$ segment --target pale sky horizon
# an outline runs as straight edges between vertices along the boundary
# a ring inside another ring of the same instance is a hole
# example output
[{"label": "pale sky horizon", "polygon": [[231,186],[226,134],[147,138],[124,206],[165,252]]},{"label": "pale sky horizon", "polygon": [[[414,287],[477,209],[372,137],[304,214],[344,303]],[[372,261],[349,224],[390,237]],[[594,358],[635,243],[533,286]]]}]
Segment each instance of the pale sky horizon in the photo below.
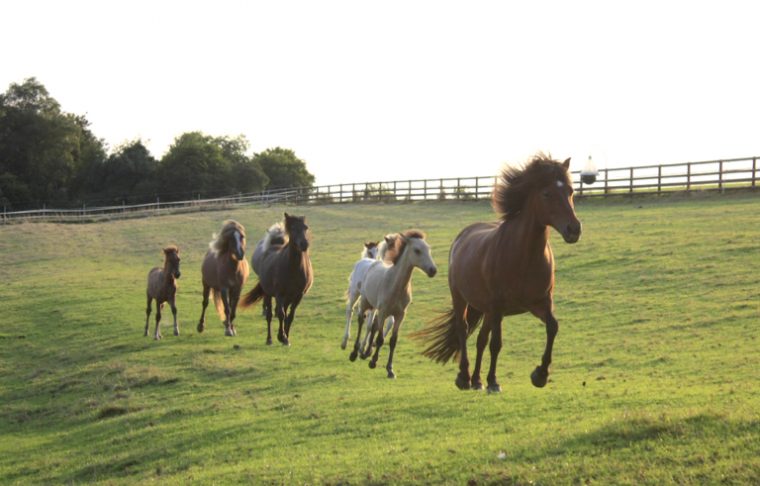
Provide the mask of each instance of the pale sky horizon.
[{"label": "pale sky horizon", "polygon": [[573,159],[572,170],[580,170],[589,154],[600,168],[731,158],[760,155],[760,42],[756,25],[760,7],[751,2],[511,2],[393,1],[378,3],[350,1],[197,1],[123,2],[29,0],[24,2],[3,2],[1,89],[35,76],[67,112],[86,115],[96,136],[103,138],[110,148],[140,137],[159,159],[179,134],[195,130],[216,136],[245,134],[254,153],[277,145],[294,150],[321,184],[401,179],[492,175],[505,163],[520,163],[538,150]]}]

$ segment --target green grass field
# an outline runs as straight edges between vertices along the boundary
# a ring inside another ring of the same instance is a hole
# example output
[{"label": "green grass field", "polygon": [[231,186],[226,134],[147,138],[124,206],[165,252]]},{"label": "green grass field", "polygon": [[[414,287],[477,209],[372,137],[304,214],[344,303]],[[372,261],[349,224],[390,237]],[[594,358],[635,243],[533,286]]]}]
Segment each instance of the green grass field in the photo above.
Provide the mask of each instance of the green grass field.
[{"label": "green grass field", "polygon": [[[449,306],[446,261],[450,242],[465,224],[494,218],[486,202],[463,202],[255,208],[78,225],[23,224],[0,227],[0,482],[12,484],[202,484],[251,483],[302,484],[757,484],[760,480],[760,268],[760,196],[748,194],[580,202],[576,208],[585,228],[580,243],[567,246],[555,232],[552,239],[557,262],[556,311],[560,324],[550,382],[544,390],[532,387],[528,375],[539,362],[546,335],[536,319],[526,315],[504,319],[505,339],[499,362],[500,395],[455,389],[456,365],[436,365],[420,355],[421,346],[407,337]],[[265,323],[258,308],[240,313],[237,338],[226,338],[214,313],[205,334],[195,332],[201,304],[200,262],[212,234],[226,217],[238,219],[248,228],[249,250],[283,210],[306,215],[313,232],[312,255],[316,279],[293,324],[290,348],[265,345]],[[344,291],[364,240],[411,227],[426,230],[440,272],[433,280],[415,271],[414,296],[394,359],[397,380],[386,379],[387,345],[375,370],[360,360],[352,364],[339,346],[344,328]],[[166,308],[162,342],[143,337],[145,278],[150,267],[161,264],[161,246],[171,243],[180,245],[183,265],[178,300],[181,337],[171,336],[171,313]]]}]

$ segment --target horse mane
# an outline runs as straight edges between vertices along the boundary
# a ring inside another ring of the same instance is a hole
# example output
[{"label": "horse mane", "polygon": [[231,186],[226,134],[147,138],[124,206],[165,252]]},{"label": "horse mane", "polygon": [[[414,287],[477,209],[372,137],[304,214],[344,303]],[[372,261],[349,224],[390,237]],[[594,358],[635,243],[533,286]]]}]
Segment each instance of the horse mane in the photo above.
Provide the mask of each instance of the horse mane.
[{"label": "horse mane", "polygon": [[217,256],[228,251],[230,242],[233,237],[234,232],[237,231],[240,233],[241,237],[245,238],[245,230],[243,226],[234,220],[225,220],[223,224],[221,232],[217,235],[215,232],[212,236],[213,240],[209,244],[210,251],[212,251],[216,257]]},{"label": "horse mane", "polygon": [[177,246],[175,245],[169,245],[164,248],[163,249],[163,253],[166,254],[173,252],[175,253],[179,253],[179,250]]},{"label": "horse mane", "polygon": [[273,245],[284,245],[287,243],[288,239],[284,224],[279,222],[272,225],[265,233],[262,248],[265,253]]},{"label": "horse mane", "polygon": [[552,159],[550,155],[539,152],[527,164],[520,166],[505,166],[498,176],[492,195],[492,205],[496,213],[504,220],[517,215],[522,209],[531,193],[536,190],[558,180],[568,186],[572,185],[570,175],[561,162]]},{"label": "horse mane", "polygon": [[391,251],[385,253],[384,259],[395,265],[403,254],[408,242],[408,239],[412,238],[425,239],[426,235],[421,230],[411,229],[401,233],[396,233],[393,237],[393,246],[387,250]]}]

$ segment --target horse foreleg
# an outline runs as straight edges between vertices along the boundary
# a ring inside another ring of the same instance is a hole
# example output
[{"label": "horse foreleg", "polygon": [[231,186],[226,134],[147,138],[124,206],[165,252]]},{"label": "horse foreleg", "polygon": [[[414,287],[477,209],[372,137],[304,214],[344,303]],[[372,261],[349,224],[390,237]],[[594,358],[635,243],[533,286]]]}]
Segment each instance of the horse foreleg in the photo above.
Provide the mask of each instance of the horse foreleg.
[{"label": "horse foreleg", "polygon": [[202,311],[199,322],[197,326],[197,332],[202,333],[205,328],[205,314],[209,301],[210,287],[204,284],[203,287],[203,292]]},{"label": "horse foreleg", "polygon": [[230,299],[229,290],[226,288],[222,288],[221,292],[221,296],[224,309],[225,319],[224,325],[225,327],[225,336],[235,336],[231,326],[231,318]]},{"label": "horse foreleg", "polygon": [[287,334],[285,333],[284,322],[285,313],[283,300],[279,297],[275,297],[275,313],[279,321],[278,337],[278,341],[285,345],[289,345]]},{"label": "horse foreleg", "polygon": [[271,323],[273,315],[272,308],[272,300],[271,296],[265,296],[264,299],[263,310],[266,318],[267,324],[267,338],[266,345],[272,345]]},{"label": "horse foreleg", "polygon": [[489,327],[491,332],[490,347],[491,360],[490,365],[489,372],[487,376],[487,388],[488,392],[500,392],[501,388],[496,379],[496,368],[498,356],[502,346],[502,329],[501,322],[502,318],[500,314],[496,313],[492,314],[486,314],[484,325]]},{"label": "horse foreleg", "polygon": [[291,326],[293,322],[295,314],[296,309],[300,303],[302,296],[297,296],[290,304],[289,311],[285,320],[285,329],[286,335],[289,339]]},{"label": "horse foreleg", "polygon": [[156,300],[156,310],[155,325],[154,340],[160,340],[162,337],[160,333],[160,329],[161,311],[163,304]]},{"label": "horse foreleg", "polygon": [[369,318],[366,331],[361,353],[361,358],[365,359],[371,355],[372,353],[373,342],[375,334],[378,330],[377,319],[377,314],[378,314],[376,310],[371,310],[369,313]]},{"label": "horse foreleg", "polygon": [[147,296],[146,318],[145,326],[144,335],[146,337],[148,336],[149,326],[149,320],[151,312],[151,308],[152,298],[149,296]]},{"label": "horse foreleg", "polygon": [[541,364],[531,373],[531,381],[534,386],[540,388],[545,386],[548,380],[549,369],[552,359],[552,352],[554,340],[558,331],[558,322],[550,310],[544,319],[546,327],[546,345]]},{"label": "horse foreleg", "polygon": [[174,336],[179,336],[179,329],[178,325],[177,314],[176,299],[174,295],[169,299],[169,302],[173,316],[174,332]]},{"label": "horse foreleg", "polygon": [[236,309],[239,299],[242,287],[231,288],[229,293],[230,301],[230,328],[233,336],[237,336],[236,329],[234,323],[236,316]]},{"label": "horse foreleg", "polygon": [[403,321],[405,314],[402,312],[394,316],[394,321],[393,328],[391,336],[389,343],[389,355],[387,364],[386,369],[388,378],[395,378],[396,376],[393,370],[393,359],[394,353],[396,346],[398,337],[398,333],[400,326]]},{"label": "horse foreleg", "polygon": [[386,319],[385,329],[383,333],[384,337],[387,337],[388,334],[393,327],[394,325],[395,319],[392,315]]},{"label": "horse foreleg", "polygon": [[341,345],[341,349],[345,349],[347,347],[347,343],[350,338],[350,331],[351,323],[353,315],[353,310],[356,302],[359,296],[357,291],[357,293],[349,293],[348,300],[346,306],[346,323],[345,330],[343,338]]},{"label": "horse foreleg", "polygon": [[[373,369],[376,367],[376,364],[379,357],[379,352],[384,340],[382,329],[379,329],[375,346],[375,350],[373,355],[369,363],[369,367]],[[372,327],[373,336],[379,326],[376,325],[377,322],[384,322],[386,316],[378,309]]]}]

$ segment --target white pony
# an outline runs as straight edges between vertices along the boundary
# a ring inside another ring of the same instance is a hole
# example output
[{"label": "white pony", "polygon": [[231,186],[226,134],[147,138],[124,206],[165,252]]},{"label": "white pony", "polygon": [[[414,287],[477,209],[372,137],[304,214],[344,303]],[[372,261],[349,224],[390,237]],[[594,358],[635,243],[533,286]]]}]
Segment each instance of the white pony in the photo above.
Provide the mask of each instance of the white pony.
[{"label": "white pony", "polygon": [[[388,361],[386,368],[389,378],[395,378],[392,363],[399,330],[411,300],[411,283],[412,273],[415,267],[419,268],[432,278],[437,272],[437,268],[432,258],[429,246],[423,233],[415,230],[411,230],[397,234],[393,249],[392,265],[388,265],[381,261],[374,262],[367,271],[364,280],[359,309],[359,334],[363,321],[364,312],[373,309],[377,312],[371,327],[370,346],[375,333],[378,332],[375,352],[369,364],[369,368],[375,368],[384,338],[380,323],[390,316],[394,317]],[[359,337],[357,337],[353,354],[359,350]]]},{"label": "white pony", "polygon": [[[372,242],[365,242],[360,260],[355,263],[354,268],[349,278],[349,287],[346,294],[347,299],[346,310],[346,324],[344,336],[342,341],[341,348],[345,350],[350,334],[350,330],[354,309],[360,296],[364,278],[368,270],[375,262],[384,260],[388,252],[393,246],[395,235],[387,235],[382,243]],[[361,348],[364,349],[370,334],[369,325]],[[393,323],[389,321],[385,333],[387,333]],[[373,323],[374,313],[372,311],[369,322]],[[353,355],[352,361],[356,359],[356,355]],[[367,357],[363,352],[363,357]]]}]

